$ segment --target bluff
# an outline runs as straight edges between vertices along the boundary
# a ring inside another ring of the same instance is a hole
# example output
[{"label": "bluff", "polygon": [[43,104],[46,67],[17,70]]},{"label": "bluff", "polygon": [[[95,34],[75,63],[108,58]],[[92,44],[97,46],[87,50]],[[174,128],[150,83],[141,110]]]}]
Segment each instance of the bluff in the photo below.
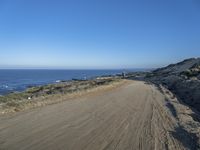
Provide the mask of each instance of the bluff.
[{"label": "bluff", "polygon": [[190,58],[178,63],[169,65],[169,66],[162,68],[157,69],[151,72],[146,75],[146,79],[151,81],[155,83],[161,84],[165,86],[183,101],[183,102],[199,111],[200,111],[200,58]]}]

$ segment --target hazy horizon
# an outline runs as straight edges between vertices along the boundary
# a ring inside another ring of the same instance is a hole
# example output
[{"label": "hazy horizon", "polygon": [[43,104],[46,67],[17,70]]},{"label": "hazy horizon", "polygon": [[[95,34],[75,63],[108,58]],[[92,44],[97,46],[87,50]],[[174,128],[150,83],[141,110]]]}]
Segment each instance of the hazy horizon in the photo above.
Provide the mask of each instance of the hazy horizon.
[{"label": "hazy horizon", "polygon": [[[103,67],[105,68],[101,67],[98,67],[100,68],[96,67],[91,68],[89,67],[67,67],[69,68],[65,67],[61,67],[43,66],[37,67],[39,66],[19,66],[21,65],[17,66],[0,66],[0,70],[16,70],[14,69],[19,70],[151,70],[160,68],[165,67],[171,64],[175,64],[186,59],[191,59],[189,58],[183,58],[183,59],[172,62],[167,64],[161,65],[157,65],[157,67],[133,67],[128,68],[124,67],[125,68],[121,67],[122,68],[118,67],[111,68],[107,67],[109,68]],[[190,57],[192,58],[196,58],[198,57]],[[199,58],[200,58],[199,56],[198,59]]]},{"label": "hazy horizon", "polygon": [[157,69],[155,68],[57,68],[59,67],[55,68],[49,67],[50,68],[46,67],[39,67],[41,68],[37,67],[31,67],[33,68],[29,67],[23,67],[25,68],[21,67],[9,67],[11,68],[7,67],[3,68],[4,67],[0,68],[0,70],[73,70],[71,71],[75,70],[73,71],[78,70],[148,70]]},{"label": "hazy horizon", "polygon": [[17,0],[2,0],[0,4],[0,69],[120,69],[143,68],[157,68],[181,61],[188,58],[200,56],[200,4],[199,0],[170,0],[166,1],[152,0],[151,2],[147,0],[137,0],[133,1],[127,0],[111,0],[107,1],[87,0],[83,1],[77,0],[69,0],[65,1],[61,0],[46,0],[42,1],[36,0]]}]

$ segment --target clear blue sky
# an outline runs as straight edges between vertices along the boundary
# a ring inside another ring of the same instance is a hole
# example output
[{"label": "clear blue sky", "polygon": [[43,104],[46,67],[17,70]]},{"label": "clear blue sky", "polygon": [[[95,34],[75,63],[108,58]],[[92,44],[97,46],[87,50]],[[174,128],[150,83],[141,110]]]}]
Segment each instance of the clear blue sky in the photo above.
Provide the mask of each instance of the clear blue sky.
[{"label": "clear blue sky", "polygon": [[200,0],[0,0],[0,68],[67,68],[71,69],[86,68],[144,68],[159,67],[167,64],[176,62],[186,58],[200,56]]}]

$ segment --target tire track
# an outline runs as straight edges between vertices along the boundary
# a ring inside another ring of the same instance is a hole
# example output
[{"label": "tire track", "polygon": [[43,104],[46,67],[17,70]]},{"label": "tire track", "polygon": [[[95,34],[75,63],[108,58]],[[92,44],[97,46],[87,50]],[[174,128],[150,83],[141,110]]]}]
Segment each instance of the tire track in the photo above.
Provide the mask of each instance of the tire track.
[{"label": "tire track", "polygon": [[53,105],[46,106],[41,109],[35,109],[29,112],[23,112],[13,117],[8,116],[0,117],[0,126],[4,127],[0,132],[0,149],[15,150],[39,150],[61,150],[65,149],[70,150],[136,150],[134,149],[143,150],[182,150],[186,148],[176,139],[169,133],[177,128],[177,119],[167,111],[167,107],[165,105],[165,96],[153,86],[140,81],[128,81],[129,83],[112,91],[105,91],[100,93],[78,98]]}]

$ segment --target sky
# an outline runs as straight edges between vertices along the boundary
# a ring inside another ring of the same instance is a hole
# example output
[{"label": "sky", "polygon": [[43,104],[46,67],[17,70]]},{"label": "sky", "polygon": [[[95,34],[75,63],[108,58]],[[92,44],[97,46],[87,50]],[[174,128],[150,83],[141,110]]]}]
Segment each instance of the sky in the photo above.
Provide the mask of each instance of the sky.
[{"label": "sky", "polygon": [[154,68],[177,62],[187,58],[196,57],[200,57],[200,0],[0,0],[0,68],[40,68],[85,69],[101,69],[134,68]]}]

